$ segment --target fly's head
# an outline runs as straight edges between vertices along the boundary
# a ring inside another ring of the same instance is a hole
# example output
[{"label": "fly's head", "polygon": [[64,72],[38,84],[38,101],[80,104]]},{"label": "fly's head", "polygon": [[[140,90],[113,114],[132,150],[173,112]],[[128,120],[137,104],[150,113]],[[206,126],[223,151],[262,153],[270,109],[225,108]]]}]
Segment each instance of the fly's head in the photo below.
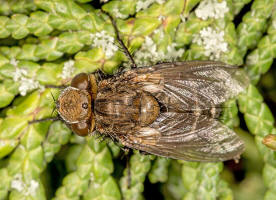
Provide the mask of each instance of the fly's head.
[{"label": "fly's head", "polygon": [[58,99],[56,107],[60,116],[72,130],[72,131],[81,136],[85,136],[94,131],[95,125],[95,119],[93,113],[93,100],[96,96],[97,87],[94,75],[90,75],[82,73],[75,76],[72,80],[71,85],[63,90]]},{"label": "fly's head", "polygon": [[91,96],[86,90],[82,90],[69,86],[62,92],[58,99],[57,105],[58,109],[58,111],[63,120],[68,123],[71,124],[77,123],[84,120],[88,120],[90,118],[91,114]]}]

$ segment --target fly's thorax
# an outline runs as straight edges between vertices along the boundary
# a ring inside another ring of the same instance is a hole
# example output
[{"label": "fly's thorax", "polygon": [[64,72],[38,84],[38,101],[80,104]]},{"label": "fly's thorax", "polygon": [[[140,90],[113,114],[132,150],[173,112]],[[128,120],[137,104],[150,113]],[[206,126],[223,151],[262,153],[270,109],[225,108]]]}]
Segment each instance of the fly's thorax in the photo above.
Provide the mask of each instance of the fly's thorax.
[{"label": "fly's thorax", "polygon": [[[95,101],[95,107],[96,123],[97,127],[101,127],[107,131],[108,131],[110,126],[113,130],[117,127],[126,127],[130,129],[136,126],[148,126],[156,120],[160,113],[160,109],[159,105],[157,101],[150,93],[139,90],[136,91],[133,89],[123,91],[119,91],[115,92],[111,90],[106,90],[102,89],[104,90],[99,91],[97,98]],[[101,131],[104,132],[104,130]]]}]

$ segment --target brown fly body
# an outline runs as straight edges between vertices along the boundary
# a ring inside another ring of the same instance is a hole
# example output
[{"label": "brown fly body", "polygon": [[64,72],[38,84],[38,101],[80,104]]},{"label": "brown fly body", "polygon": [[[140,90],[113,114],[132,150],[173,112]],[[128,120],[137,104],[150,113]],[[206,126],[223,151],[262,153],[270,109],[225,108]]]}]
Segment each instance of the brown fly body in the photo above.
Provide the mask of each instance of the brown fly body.
[{"label": "brown fly body", "polygon": [[[97,132],[104,136],[108,136],[129,148],[136,149],[149,153],[170,158],[194,161],[213,162],[239,158],[244,149],[244,144],[234,132],[218,120],[222,110],[222,106],[224,102],[244,91],[249,82],[247,76],[238,67],[215,61],[194,61],[161,63],[151,66],[138,68],[119,35],[115,20],[107,13],[111,21],[118,40],[126,54],[132,62],[132,69],[109,78],[101,78],[97,73],[91,74],[82,73],[75,76],[68,87],[63,90],[56,103],[59,116],[77,135],[84,136]],[[34,120],[41,123],[41,120]]]},{"label": "brown fly body", "polygon": [[236,67],[214,61],[189,61],[185,62],[163,63],[152,66],[132,69],[114,77],[102,80],[98,78],[96,74],[80,74],[73,78],[71,85],[64,90],[58,98],[57,105],[59,114],[72,130],[79,135],[85,136],[96,130],[101,134],[114,138],[125,146],[161,156],[192,161],[221,161],[236,158],[244,151],[244,144],[234,132],[217,120],[221,113],[223,103],[244,90],[249,82],[246,75]]}]

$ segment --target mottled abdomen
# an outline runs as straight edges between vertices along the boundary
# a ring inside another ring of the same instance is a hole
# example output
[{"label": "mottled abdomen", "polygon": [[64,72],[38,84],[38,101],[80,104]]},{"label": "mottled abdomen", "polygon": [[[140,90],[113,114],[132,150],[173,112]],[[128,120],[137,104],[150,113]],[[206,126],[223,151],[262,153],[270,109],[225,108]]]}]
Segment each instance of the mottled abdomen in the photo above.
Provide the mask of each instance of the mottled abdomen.
[{"label": "mottled abdomen", "polygon": [[135,91],[127,89],[129,90],[113,92],[109,90],[107,91],[99,91],[96,98],[94,106],[94,110],[96,117],[96,126],[97,130],[103,133],[106,132],[111,132],[123,129],[127,132],[128,130],[136,127],[140,127],[147,126],[155,121],[159,114],[160,109],[158,103],[154,97],[150,94],[146,92],[142,91]]}]

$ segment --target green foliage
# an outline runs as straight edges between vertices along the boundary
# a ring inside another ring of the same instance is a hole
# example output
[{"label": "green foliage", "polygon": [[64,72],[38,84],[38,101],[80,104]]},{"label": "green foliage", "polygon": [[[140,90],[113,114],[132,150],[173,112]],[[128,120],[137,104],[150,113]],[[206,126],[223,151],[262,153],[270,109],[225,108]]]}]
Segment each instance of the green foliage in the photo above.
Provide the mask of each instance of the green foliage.
[{"label": "green foliage", "polygon": [[257,45],[258,48],[254,49],[246,58],[246,67],[245,69],[247,70],[248,74],[252,80],[253,84],[256,84],[260,78],[262,74],[266,73],[269,69],[273,62],[273,60],[276,56],[276,28],[275,24],[276,18],[276,12],[274,11],[269,23],[270,24],[267,30],[267,35],[261,38],[258,44]]},{"label": "green foliage", "polygon": [[[124,171],[124,174],[120,181],[120,185],[122,192],[123,197],[127,200],[139,200],[143,199],[142,193],[144,189],[144,185],[143,184],[145,180],[146,176],[149,171],[151,167],[151,163],[150,160],[151,160],[153,156],[145,156],[141,155],[137,152],[135,152],[135,154],[131,156],[130,161],[130,169],[126,168]],[[131,177],[129,177],[129,172],[131,175]]]},{"label": "green foliage", "polygon": [[238,42],[238,46],[240,49],[243,56],[244,56],[247,50],[248,49],[252,49],[256,47],[257,43],[261,38],[263,33],[266,29],[267,27],[266,22],[267,20],[270,16],[272,12],[275,2],[274,0],[265,0],[267,1],[259,0],[255,0],[252,5],[251,10],[243,16],[243,22],[237,27],[237,31],[239,38]]},{"label": "green foliage", "polygon": [[[184,187],[189,191],[184,195],[183,200],[198,199],[218,199],[220,198],[220,194],[219,189],[222,189],[220,184],[219,174],[222,170],[223,166],[222,167],[222,163],[215,163],[217,164],[209,163],[199,163],[189,162],[191,163],[184,162],[182,168],[182,176]],[[230,194],[225,194],[224,192],[220,192],[225,196],[229,196],[227,197],[231,199],[233,198],[230,191]],[[226,188],[227,190],[227,185]]]},{"label": "green foliage", "polygon": [[163,183],[167,181],[168,179],[168,166],[170,165],[170,161],[172,160],[165,158],[161,157],[157,157],[153,164],[151,169],[148,175],[150,182],[154,184],[154,183],[161,182]]},{"label": "green foliage", "polygon": [[[144,191],[151,192],[151,188],[145,188],[145,182],[157,185],[165,199],[199,200],[204,199],[217,200],[246,199],[244,186],[235,183],[229,170],[223,167],[223,163],[201,163],[178,161],[150,155],[143,155],[136,151],[131,155],[128,169],[121,158],[122,151],[115,143],[106,141],[102,142],[91,136],[84,139],[72,134],[66,125],[59,121],[28,124],[28,121],[52,116],[55,105],[53,98],[58,98],[59,90],[43,88],[48,84],[55,85],[68,84],[73,76],[81,72],[93,72],[100,70],[112,75],[124,64],[129,67],[128,59],[119,49],[111,22],[100,10],[93,7],[90,0],[13,0],[11,1],[1,1],[0,12],[0,164],[0,199],[53,199],[57,200],[82,199],[92,200],[144,199]],[[191,60],[214,59],[237,65],[243,65],[251,80],[251,84],[245,92],[238,97],[238,101],[233,99],[225,103],[225,108],[220,120],[232,129],[240,125],[239,111],[243,114],[243,118],[249,131],[253,136],[246,133],[246,137],[254,137],[255,142],[247,149],[257,148],[263,160],[245,151],[245,161],[246,170],[245,181],[251,180],[248,174],[261,174],[259,170],[250,168],[248,163],[264,162],[263,172],[264,186],[259,190],[267,189],[264,199],[276,199],[276,153],[262,143],[264,137],[270,134],[276,134],[274,117],[260,90],[263,86],[257,84],[270,69],[276,56],[276,0],[225,0],[227,8],[222,17],[212,17],[200,18],[197,11],[203,1],[193,0],[144,1],[140,0],[112,0],[104,2],[101,8],[115,17],[121,37],[139,64],[147,64],[169,60]],[[211,30],[221,38],[221,43],[226,44],[226,49],[215,50],[208,47],[200,34]],[[239,12],[250,2],[250,9],[243,13]],[[243,14],[241,22],[234,21],[239,14]],[[57,167],[58,175],[54,174],[53,166]],[[212,2],[225,2],[213,0]]]}]

